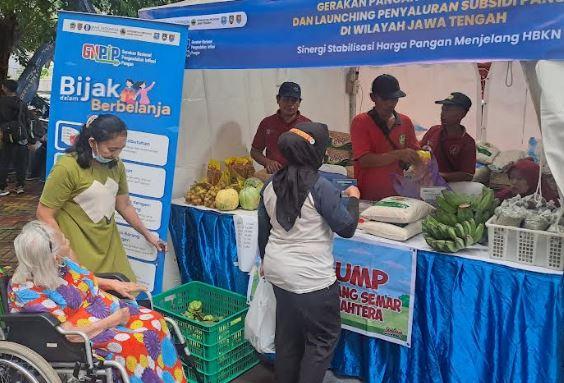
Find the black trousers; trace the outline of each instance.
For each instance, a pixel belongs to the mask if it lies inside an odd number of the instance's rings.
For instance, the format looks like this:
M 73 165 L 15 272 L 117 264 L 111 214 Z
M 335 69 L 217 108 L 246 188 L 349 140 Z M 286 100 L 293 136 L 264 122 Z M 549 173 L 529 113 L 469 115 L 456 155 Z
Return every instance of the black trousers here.
M 28 159 L 28 149 L 27 145 L 21 145 L 14 143 L 4 143 L 0 151 L 0 189 L 5 189 L 7 186 L 7 177 L 11 163 L 13 163 L 16 173 L 16 180 L 17 186 L 23 187 L 25 182 Z
M 30 165 L 30 177 L 40 177 L 41 179 L 45 179 L 46 165 L 46 143 L 42 143 L 35 151 Z
M 330 365 L 341 331 L 341 325 L 339 301 L 339 284 L 337 282 L 330 287 L 314 292 L 303 294 L 292 293 L 274 286 L 274 292 L 277 300 L 275 344 L 276 350 L 275 373 L 277 383 L 322 383 L 326 372 Z

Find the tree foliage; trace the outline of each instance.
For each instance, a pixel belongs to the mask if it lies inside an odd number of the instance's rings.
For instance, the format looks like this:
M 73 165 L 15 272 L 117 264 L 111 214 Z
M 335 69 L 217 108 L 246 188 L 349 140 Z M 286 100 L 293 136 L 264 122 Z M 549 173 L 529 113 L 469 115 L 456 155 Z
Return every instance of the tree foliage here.
M 28 56 L 45 42 L 54 40 L 55 34 L 58 10 L 80 11 L 85 9 L 85 4 L 90 4 L 98 13 L 123 16 L 136 17 L 138 9 L 174 2 L 170 0 L 24 0 L 0 0 L 0 81 L 4 80 L 7 74 L 9 58 L 14 54 L 21 64 L 25 66 Z

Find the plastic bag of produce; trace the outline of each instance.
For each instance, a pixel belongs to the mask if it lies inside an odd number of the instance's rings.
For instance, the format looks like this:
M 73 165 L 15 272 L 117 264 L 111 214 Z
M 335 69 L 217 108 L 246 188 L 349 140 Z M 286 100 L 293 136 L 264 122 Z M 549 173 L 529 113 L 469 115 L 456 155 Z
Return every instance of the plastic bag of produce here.
M 274 345 L 276 322 L 276 300 L 272 286 L 263 276 L 259 281 L 248 311 L 245 321 L 245 337 L 258 353 L 275 353 L 275 343 Z
M 361 219 L 358 224 L 358 228 L 372 235 L 398 241 L 405 241 L 422 232 L 422 220 L 419 220 L 413 223 L 405 224 L 396 224 L 373 221 L 369 221 Z
M 251 157 L 247 156 L 243 157 L 230 157 L 225 160 L 225 164 L 229 170 L 232 177 L 231 181 L 234 182 L 241 179 L 244 180 L 253 176 L 254 176 L 255 171 Z
M 440 176 L 438 165 L 436 160 L 429 151 L 420 150 L 418 153 L 421 160 L 419 163 L 413 165 L 401 175 L 395 174 L 392 175 L 392 180 L 394 188 L 397 194 L 406 197 L 421 199 L 421 188 L 438 187 L 448 187 L 448 183 Z
M 218 160 L 211 160 L 208 162 L 207 171 L 207 182 L 211 184 L 212 185 L 216 185 L 220 182 L 221 176 L 221 166 Z
M 416 199 L 398 196 L 391 196 L 383 199 L 365 210 L 361 213 L 361 217 L 370 220 L 391 223 L 413 223 L 423 218 L 429 214 L 434 210 L 433 206 L 423 201 Z

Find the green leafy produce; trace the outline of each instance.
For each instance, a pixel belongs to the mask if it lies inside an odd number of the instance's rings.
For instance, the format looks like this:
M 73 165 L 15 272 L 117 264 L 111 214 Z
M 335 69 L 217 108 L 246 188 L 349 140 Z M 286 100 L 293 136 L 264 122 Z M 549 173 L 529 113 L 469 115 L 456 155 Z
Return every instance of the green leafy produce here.
M 264 183 L 259 179 L 255 177 L 251 177 L 251 178 L 246 179 L 244 183 L 244 187 L 248 187 L 249 186 L 253 187 L 258 190 L 261 191 L 264 185 Z
M 204 308 L 202 302 L 198 300 L 190 301 L 186 311 L 182 315 L 187 318 L 195 321 L 204 323 L 209 325 L 214 324 L 224 319 L 220 316 L 216 317 L 210 314 L 206 314 L 203 310 Z
M 245 186 L 239 193 L 239 202 L 242 208 L 246 210 L 257 210 L 260 200 L 260 193 L 259 189 L 257 189 L 251 186 Z

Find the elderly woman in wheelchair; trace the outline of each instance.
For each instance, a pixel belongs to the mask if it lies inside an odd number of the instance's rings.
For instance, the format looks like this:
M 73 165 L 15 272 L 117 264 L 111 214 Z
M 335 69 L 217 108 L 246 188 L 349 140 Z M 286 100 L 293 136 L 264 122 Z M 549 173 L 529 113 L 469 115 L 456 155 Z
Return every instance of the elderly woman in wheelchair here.
M 186 382 L 181 361 L 177 353 L 183 349 L 173 341 L 166 323 L 172 323 L 153 310 L 140 306 L 132 299 L 134 294 L 144 289 L 137 284 L 98 277 L 75 262 L 66 238 L 38 221 L 34 221 L 25 225 L 14 244 L 19 264 L 8 286 L 8 300 L 10 313 L 49 313 L 59 321 L 58 332 L 66 337 L 68 341 L 83 344 L 86 348 L 90 347 L 94 358 L 89 369 L 93 366 L 115 367 L 122 375 L 122 380 L 134 383 Z M 104 290 L 114 291 L 129 299 L 120 299 Z

